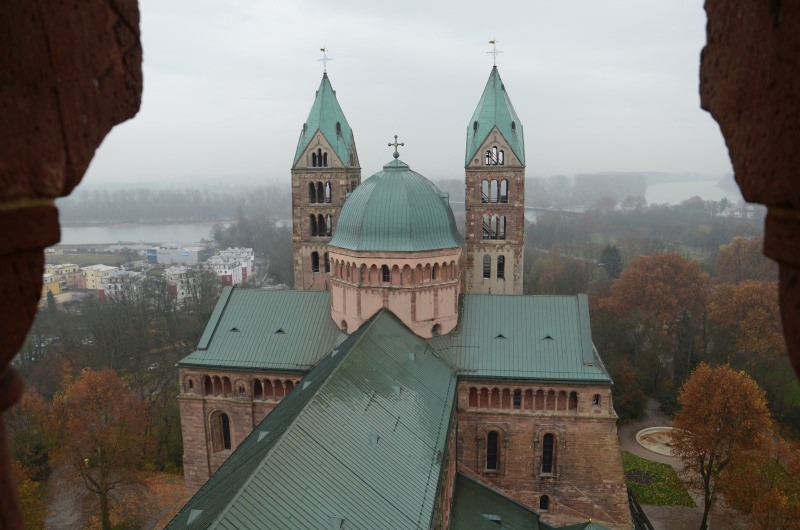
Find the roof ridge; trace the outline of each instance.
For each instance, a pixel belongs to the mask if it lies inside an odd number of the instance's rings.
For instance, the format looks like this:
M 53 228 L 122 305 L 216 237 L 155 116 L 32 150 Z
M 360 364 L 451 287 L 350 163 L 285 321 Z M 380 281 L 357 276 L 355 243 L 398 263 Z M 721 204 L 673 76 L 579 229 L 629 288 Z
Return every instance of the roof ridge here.
M 257 470 L 264 462 L 286 439 L 286 435 L 296 424 L 302 413 L 309 405 L 317 394 L 327 383 L 333 375 L 339 371 L 346 355 L 350 351 L 362 340 L 367 330 L 374 326 L 375 319 L 373 318 L 368 323 L 353 334 L 354 340 L 337 364 L 329 371 L 327 375 L 319 385 L 312 396 L 306 400 L 304 404 L 297 409 L 291 419 L 272 445 L 268 448 L 263 456 L 258 459 L 258 463 L 226 504 L 209 527 L 221 521 L 238 500 L 257 475 Z M 240 445 L 240 447 L 259 430 L 257 425 Z M 313 371 L 313 369 L 297 383 L 301 385 Z M 274 408 L 258 425 L 264 422 L 275 410 Z M 332 349 L 329 356 L 341 346 Z M 279 407 L 282 401 L 275 408 Z

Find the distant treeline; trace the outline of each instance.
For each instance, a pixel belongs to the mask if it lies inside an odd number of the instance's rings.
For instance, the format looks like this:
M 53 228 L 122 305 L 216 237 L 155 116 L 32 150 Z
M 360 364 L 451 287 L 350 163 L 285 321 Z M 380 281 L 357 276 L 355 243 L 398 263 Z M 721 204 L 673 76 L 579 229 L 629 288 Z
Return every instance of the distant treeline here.
M 154 223 L 219 221 L 233 219 L 239 209 L 247 216 L 267 213 L 274 218 L 290 218 L 291 192 L 289 187 L 270 186 L 219 191 L 192 189 L 168 190 L 156 190 L 139 188 L 112 190 L 102 189 L 77 191 L 68 197 L 58 201 L 61 223 L 68 225 L 124 223 Z

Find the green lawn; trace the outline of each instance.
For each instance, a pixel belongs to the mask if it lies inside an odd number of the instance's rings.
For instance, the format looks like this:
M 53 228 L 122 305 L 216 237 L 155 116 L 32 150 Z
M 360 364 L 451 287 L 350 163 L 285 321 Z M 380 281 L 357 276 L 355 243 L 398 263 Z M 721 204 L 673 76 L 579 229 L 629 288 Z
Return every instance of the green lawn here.
M 622 451 L 622 458 L 627 486 L 633 491 L 640 504 L 679 506 L 687 506 L 694 507 L 695 504 L 682 484 L 671 466 L 646 460 L 631 453 Z

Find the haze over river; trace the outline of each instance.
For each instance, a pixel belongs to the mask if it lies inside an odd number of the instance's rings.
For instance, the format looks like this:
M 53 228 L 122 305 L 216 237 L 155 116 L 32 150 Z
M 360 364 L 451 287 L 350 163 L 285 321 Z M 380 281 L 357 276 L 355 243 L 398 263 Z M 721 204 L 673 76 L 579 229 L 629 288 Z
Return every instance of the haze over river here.
M 119 242 L 136 243 L 174 243 L 184 245 L 189 245 L 211 239 L 210 233 L 214 224 L 220 224 L 219 222 L 200 222 L 198 223 L 153 224 L 130 224 L 87 226 L 66 226 L 61 228 L 61 245 L 108 244 L 114 244 Z

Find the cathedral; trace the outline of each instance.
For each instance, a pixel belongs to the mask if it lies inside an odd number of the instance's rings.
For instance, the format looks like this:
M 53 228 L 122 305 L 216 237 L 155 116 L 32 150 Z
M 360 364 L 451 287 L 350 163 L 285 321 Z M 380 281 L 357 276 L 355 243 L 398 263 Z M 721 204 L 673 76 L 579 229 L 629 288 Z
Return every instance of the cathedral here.
M 465 235 L 459 233 L 447 195 L 400 158 L 395 136 L 393 159 L 363 182 L 353 133 L 325 72 L 300 137 L 291 167 L 295 290 L 225 289 L 194 352 L 178 363 L 185 481 L 193 497 L 171 522 L 169 528 L 270 528 L 391 529 L 412 528 L 629 529 L 632 525 L 619 448 L 610 377 L 592 343 L 587 296 L 522 296 L 525 161 L 523 128 L 495 65 L 467 127 L 465 161 Z

